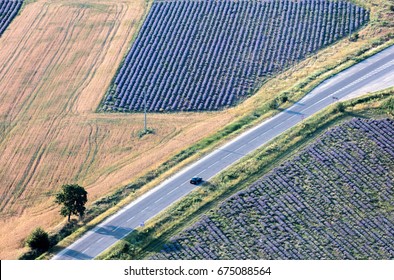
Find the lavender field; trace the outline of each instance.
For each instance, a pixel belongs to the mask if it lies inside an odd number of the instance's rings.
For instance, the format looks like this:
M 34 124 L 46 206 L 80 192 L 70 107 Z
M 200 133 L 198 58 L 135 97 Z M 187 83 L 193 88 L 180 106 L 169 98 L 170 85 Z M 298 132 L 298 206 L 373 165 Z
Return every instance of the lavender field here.
M 229 198 L 191 227 L 182 232 L 163 247 L 162 251 L 151 256 L 152 259 L 394 259 L 394 120 L 390 119 L 375 120 L 361 119 L 353 119 L 326 132 L 314 142 L 291 159 L 273 170 L 248 188 Z
M 322 48 L 352 33 L 366 23 L 369 18 L 369 12 L 347 1 L 309 0 L 294 1 L 290 0 L 181 0 L 159 1 L 155 0 L 138 35 L 102 104 L 102 111 L 143 111 L 145 94 L 148 111 L 181 111 L 216 110 L 228 107 L 253 94 L 266 77 L 278 72 Z
M 23 1 L 24 0 L 0 0 L 0 36 L 1 36 L 14 18 L 18 13 L 20 8 L 21 8 Z

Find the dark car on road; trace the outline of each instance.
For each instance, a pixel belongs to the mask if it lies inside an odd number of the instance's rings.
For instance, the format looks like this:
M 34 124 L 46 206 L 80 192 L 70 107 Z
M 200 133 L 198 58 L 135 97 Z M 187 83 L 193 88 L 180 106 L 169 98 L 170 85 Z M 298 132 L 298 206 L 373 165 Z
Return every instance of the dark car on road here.
M 197 185 L 201 183 L 203 181 L 201 177 L 193 177 L 190 181 L 191 184 L 193 184 Z

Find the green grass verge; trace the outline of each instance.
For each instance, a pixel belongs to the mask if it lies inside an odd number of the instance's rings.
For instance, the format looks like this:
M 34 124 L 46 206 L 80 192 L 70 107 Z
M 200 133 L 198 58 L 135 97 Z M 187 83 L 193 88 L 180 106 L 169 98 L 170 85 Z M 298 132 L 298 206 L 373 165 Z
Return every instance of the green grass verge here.
M 212 210 L 224 199 L 237 192 L 247 187 L 278 164 L 306 146 L 329 127 L 352 117 L 394 116 L 394 88 L 393 88 L 352 100 L 331 105 L 330 107 L 304 121 L 275 139 L 254 153 L 223 172 L 207 183 L 151 220 L 146 223 L 144 227 L 136 230 L 112 248 L 100 256 L 99 259 L 142 259 L 160 250 L 163 244 L 178 232 L 194 223 L 202 214 Z

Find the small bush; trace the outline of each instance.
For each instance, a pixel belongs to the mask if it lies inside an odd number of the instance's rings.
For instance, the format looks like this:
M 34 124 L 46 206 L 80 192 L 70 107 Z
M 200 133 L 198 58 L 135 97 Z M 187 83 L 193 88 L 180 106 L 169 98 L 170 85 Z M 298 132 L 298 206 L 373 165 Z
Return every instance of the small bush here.
M 155 132 L 155 130 L 150 128 L 147 128 L 146 132 L 145 130 L 143 130 L 138 132 L 138 137 L 141 138 L 146 135 L 150 134 L 154 134 Z
M 392 97 L 390 98 L 382 104 L 382 108 L 386 111 L 386 113 L 392 116 L 394 116 L 394 97 Z
M 278 107 L 278 103 L 276 99 L 274 101 L 273 99 L 270 103 L 269 101 L 269 108 L 273 110 L 277 109 Z
M 288 100 L 288 96 L 284 94 L 285 95 L 281 95 L 280 97 L 280 101 L 282 104 L 287 102 Z
M 359 38 L 359 34 L 357 33 L 355 33 L 353 34 L 349 37 L 349 39 L 352 43 L 353 42 L 357 41 Z
M 26 241 L 26 243 L 30 248 L 31 250 L 35 250 L 39 252 L 44 252 L 48 250 L 50 245 L 49 237 L 48 233 L 43 230 L 42 228 L 38 227 L 29 235 Z
M 334 112 L 344 112 L 345 110 L 345 106 L 342 102 L 338 102 L 335 107 Z

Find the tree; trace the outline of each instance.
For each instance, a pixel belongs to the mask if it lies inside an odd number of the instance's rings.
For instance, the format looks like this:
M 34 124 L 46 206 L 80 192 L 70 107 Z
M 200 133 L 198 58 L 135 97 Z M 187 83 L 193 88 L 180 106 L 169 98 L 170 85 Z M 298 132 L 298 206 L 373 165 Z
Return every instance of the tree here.
M 26 240 L 26 244 L 30 247 L 30 249 L 35 251 L 42 252 L 47 251 L 50 245 L 50 243 L 48 233 L 43 230 L 42 228 L 38 227 L 30 234 Z
M 62 186 L 62 190 L 56 194 L 56 203 L 64 205 L 63 206 L 60 211 L 60 214 L 64 216 L 68 216 L 68 222 L 70 222 L 70 217 L 72 214 L 77 215 L 82 218 L 86 209 L 84 205 L 87 201 L 87 194 L 86 190 L 82 187 L 78 185 L 74 184 L 70 185 L 68 184 Z
M 278 103 L 277 99 L 273 99 L 275 100 L 270 101 L 268 107 L 269 105 L 269 108 L 273 110 L 278 108 Z
M 334 109 L 334 112 L 341 112 L 341 113 L 345 112 L 346 107 L 345 106 L 342 102 L 337 102 Z
M 286 95 L 281 95 L 280 97 L 280 101 L 282 104 L 287 102 L 288 100 L 288 96 Z

